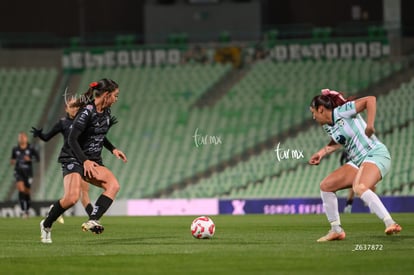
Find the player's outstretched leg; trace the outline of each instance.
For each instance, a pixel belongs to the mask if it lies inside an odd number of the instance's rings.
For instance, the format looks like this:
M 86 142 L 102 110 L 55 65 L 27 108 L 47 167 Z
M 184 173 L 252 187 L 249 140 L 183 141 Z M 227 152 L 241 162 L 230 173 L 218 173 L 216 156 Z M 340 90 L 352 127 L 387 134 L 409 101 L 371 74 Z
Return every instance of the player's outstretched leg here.
M 402 231 L 402 227 L 394 221 L 388 211 L 375 193 L 370 190 L 366 190 L 361 196 L 361 199 L 367 204 L 371 211 L 372 212 L 376 214 L 384 223 L 386 227 L 385 232 L 385 234 L 389 235 L 396 234 Z
M 338 200 L 334 192 L 327 192 L 321 191 L 321 196 L 323 203 L 324 209 L 328 220 L 331 225 L 331 229 L 328 233 L 317 240 L 317 242 L 323 242 L 337 240 L 341 240 L 345 239 L 346 235 L 341 225 L 341 223 L 338 208 Z

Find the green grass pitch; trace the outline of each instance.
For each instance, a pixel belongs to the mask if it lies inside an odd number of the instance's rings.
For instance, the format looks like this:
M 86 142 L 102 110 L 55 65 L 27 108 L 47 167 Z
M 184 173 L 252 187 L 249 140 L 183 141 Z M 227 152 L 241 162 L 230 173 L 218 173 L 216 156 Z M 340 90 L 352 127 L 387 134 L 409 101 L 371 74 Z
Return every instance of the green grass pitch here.
M 399 235 L 385 236 L 383 223 L 373 214 L 347 214 L 340 217 L 347 236 L 345 240 L 318 244 L 316 240 L 327 232 L 329 227 L 324 215 L 281 215 L 211 216 L 216 225 L 216 234 L 212 240 L 195 240 L 190 233 L 190 226 L 193 216 L 165 217 L 104 217 L 101 221 L 105 227 L 105 233 L 97 235 L 81 231 L 80 226 L 85 219 L 81 217 L 66 217 L 65 224 L 55 224 L 52 234 L 53 244 L 40 244 L 39 222 L 42 218 L 31 218 L 26 220 L 14 218 L 0 218 L 0 274 L 166 274 L 412 274 L 414 269 L 414 214 L 394 214 L 393 217 L 403 226 L 403 230 Z

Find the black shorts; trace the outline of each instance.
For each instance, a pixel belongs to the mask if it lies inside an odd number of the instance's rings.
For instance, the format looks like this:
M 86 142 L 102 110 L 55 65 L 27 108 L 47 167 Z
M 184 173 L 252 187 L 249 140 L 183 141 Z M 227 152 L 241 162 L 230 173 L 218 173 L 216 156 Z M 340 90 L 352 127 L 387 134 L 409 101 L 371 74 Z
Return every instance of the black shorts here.
M 77 160 L 73 160 L 71 161 L 64 162 L 60 165 L 62 165 L 62 171 L 63 177 L 64 177 L 69 174 L 73 173 L 77 173 L 81 175 L 82 178 L 84 178 L 84 169 L 82 164 L 80 164 Z
M 78 161 L 74 159 L 69 159 L 71 160 L 65 160 L 65 161 L 61 163 L 62 167 L 62 171 L 63 177 L 64 177 L 69 174 L 73 173 L 77 173 L 81 175 L 82 179 L 88 181 L 88 178 L 84 176 L 84 171 L 83 164 L 82 164 Z M 102 166 L 103 166 L 101 161 L 100 163 L 99 160 L 97 163 Z
M 26 188 L 31 188 L 31 183 L 32 185 L 33 180 L 32 176 L 31 176 L 28 174 L 29 173 L 16 171 L 14 172 L 15 182 L 23 181 Z

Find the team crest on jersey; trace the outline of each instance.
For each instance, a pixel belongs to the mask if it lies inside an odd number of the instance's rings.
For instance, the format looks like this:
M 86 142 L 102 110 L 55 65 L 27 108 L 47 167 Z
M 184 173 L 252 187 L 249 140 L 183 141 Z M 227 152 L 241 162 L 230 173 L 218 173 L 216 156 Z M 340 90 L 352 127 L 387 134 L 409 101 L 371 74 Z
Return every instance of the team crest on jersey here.
M 68 170 L 72 170 L 74 168 L 74 164 L 68 164 L 67 167 Z
M 87 104 L 86 109 L 91 110 L 93 110 L 93 105 L 88 105 Z

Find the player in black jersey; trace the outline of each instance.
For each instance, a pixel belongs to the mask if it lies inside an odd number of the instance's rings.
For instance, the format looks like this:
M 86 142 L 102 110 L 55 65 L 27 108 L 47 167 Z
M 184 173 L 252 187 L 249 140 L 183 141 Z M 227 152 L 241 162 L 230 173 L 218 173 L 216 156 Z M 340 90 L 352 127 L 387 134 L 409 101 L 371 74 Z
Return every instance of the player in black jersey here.
M 38 137 L 42 140 L 46 142 L 58 134 L 61 133 L 64 139 L 64 144 L 67 144 L 67 140 L 70 132 L 70 128 L 79 108 L 77 107 L 69 106 L 76 100 L 68 100 L 65 107 L 66 116 L 60 119 L 52 128 L 49 132 L 43 134 L 43 129 L 37 129 L 33 127 L 32 128 L 33 137 Z M 85 210 L 89 217 L 92 213 L 93 207 L 90 201 L 89 194 L 89 185 L 86 181 L 82 181 L 81 186 L 81 202 L 85 209 Z M 116 123 L 116 119 L 111 117 L 111 125 Z M 59 216 L 58 221 L 63 223 L 63 218 Z
M 81 225 L 84 231 L 90 231 L 96 234 L 102 233 L 104 229 L 99 220 L 110 206 L 119 190 L 119 185 L 118 181 L 111 171 L 103 165 L 101 153 L 104 146 L 111 151 L 113 155 L 125 162 L 127 161 L 126 155 L 121 151 L 115 148 L 106 137 L 110 124 L 111 117 L 110 108 L 117 100 L 119 92 L 118 84 L 111 80 L 107 79 L 103 79 L 98 82 L 92 82 L 87 92 L 76 100 L 71 106 L 79 107 L 79 110 L 72 124 L 67 142 L 63 146 L 59 160 L 62 164 L 62 168 L 64 177 L 65 193 L 61 200 L 54 203 L 46 219 L 42 220 L 40 224 L 41 230 L 41 241 L 44 243 L 51 243 L 51 229 L 52 225 L 57 218 L 69 208 L 73 206 L 79 199 L 81 182 L 84 180 L 105 190 L 97 200 L 93 210 L 88 221 Z
M 29 211 L 31 200 L 31 196 L 30 192 L 33 179 L 33 163 L 32 165 L 33 158 L 39 162 L 39 155 L 37 151 L 29 144 L 27 134 L 21 131 L 18 135 L 18 145 L 12 149 L 11 160 L 11 165 L 15 165 L 14 171 L 14 175 L 18 192 L 18 197 L 20 205 L 22 212 L 22 217 L 26 219 L 29 215 Z

